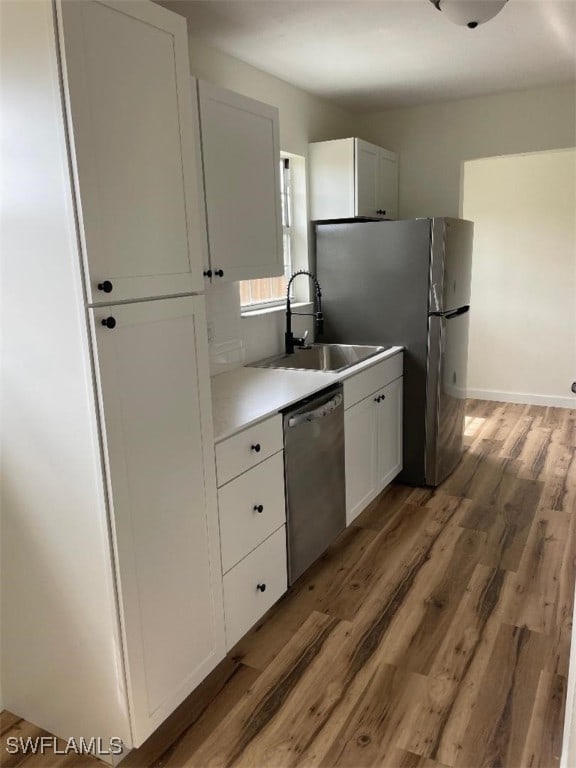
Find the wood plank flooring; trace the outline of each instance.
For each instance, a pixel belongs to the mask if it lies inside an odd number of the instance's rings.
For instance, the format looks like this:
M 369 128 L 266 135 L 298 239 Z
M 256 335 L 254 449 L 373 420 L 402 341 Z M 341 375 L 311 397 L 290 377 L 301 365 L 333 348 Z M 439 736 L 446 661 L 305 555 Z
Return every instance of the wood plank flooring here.
M 559 766 L 576 571 L 576 411 L 470 400 L 467 405 L 466 453 L 454 474 L 436 491 L 394 485 L 372 504 L 245 638 L 199 688 L 140 749 L 132 752 L 123 764 L 128 768 L 369 768 L 552 768 Z M 3 752 L 0 765 L 73 768 L 102 765 L 93 759 L 9 756 Z M 7 713 L 1 713 L 2 737 L 43 732 Z

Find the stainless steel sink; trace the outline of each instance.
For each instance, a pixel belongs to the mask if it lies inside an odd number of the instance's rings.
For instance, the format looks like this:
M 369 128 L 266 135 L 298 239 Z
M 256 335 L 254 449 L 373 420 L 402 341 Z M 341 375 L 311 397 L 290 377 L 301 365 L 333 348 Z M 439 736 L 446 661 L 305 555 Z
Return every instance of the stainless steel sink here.
M 297 348 L 293 354 L 280 354 L 248 365 L 248 367 L 327 371 L 332 372 L 339 372 L 380 353 L 390 349 L 390 345 L 385 346 L 352 345 L 334 344 L 315 344 L 306 348 Z

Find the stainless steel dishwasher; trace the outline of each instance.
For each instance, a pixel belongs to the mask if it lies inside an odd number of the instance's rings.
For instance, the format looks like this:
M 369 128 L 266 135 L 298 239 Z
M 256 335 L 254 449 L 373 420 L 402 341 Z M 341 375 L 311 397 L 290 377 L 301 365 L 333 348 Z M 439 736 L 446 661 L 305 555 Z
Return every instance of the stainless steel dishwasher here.
M 288 562 L 288 580 L 291 585 L 326 549 L 346 525 L 345 495 L 344 413 L 342 387 L 341 383 L 302 401 L 284 412 L 284 447 L 287 517 Z

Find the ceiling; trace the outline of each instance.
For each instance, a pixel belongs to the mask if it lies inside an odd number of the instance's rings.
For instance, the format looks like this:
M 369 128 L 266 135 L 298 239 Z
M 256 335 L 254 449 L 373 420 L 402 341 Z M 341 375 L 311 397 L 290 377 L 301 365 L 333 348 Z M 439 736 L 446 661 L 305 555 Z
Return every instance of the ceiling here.
M 161 4 L 186 16 L 192 36 L 231 55 L 319 96 L 330 99 L 351 110 L 372 110 L 462 98 L 497 92 L 572 81 L 576 79 L 576 0 L 511 0 L 495 18 L 474 30 L 454 25 L 427 0 L 385 0 L 375 1 L 301 0 L 159 0 Z

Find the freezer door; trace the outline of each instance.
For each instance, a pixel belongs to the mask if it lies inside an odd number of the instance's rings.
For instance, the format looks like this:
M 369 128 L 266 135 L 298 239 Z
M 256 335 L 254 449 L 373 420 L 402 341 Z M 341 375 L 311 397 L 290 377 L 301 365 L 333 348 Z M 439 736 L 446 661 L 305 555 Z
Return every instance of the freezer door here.
M 432 221 L 432 230 L 429 308 L 431 313 L 446 311 L 470 304 L 471 265 L 472 261 L 473 223 L 465 220 L 446 218 L 437 218 Z
M 426 485 L 437 486 L 454 470 L 462 455 L 465 411 L 468 336 L 469 328 L 469 308 L 465 307 L 443 316 L 431 316 L 429 320 L 429 345 L 426 428 Z

